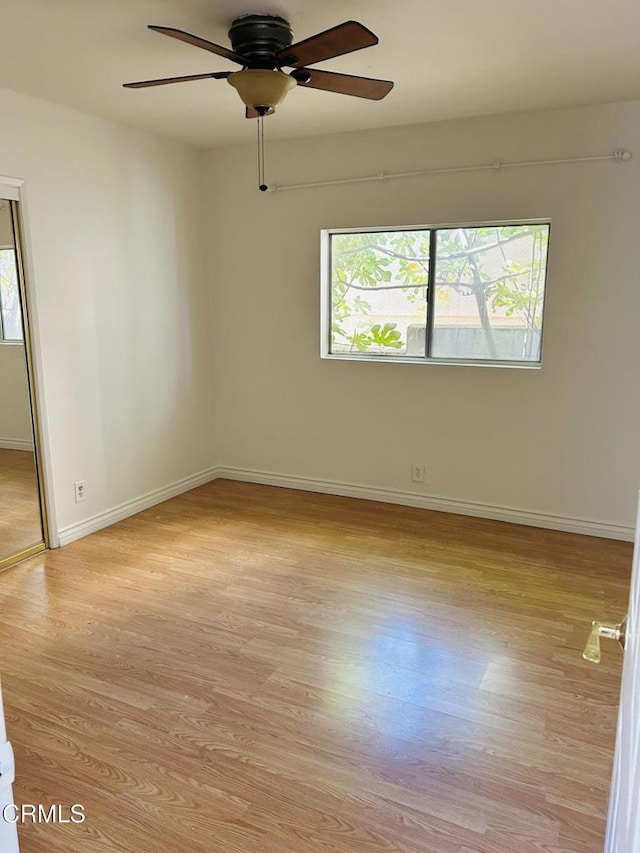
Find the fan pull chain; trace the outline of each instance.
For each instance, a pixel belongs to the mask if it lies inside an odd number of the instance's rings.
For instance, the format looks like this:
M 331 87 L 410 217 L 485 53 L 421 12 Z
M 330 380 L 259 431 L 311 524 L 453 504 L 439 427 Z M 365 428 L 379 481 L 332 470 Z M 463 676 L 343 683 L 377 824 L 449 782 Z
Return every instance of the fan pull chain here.
M 260 191 L 265 192 L 269 189 L 265 182 L 265 166 L 264 143 L 264 138 L 263 115 L 258 115 L 257 120 L 257 126 L 258 174 L 258 186 Z

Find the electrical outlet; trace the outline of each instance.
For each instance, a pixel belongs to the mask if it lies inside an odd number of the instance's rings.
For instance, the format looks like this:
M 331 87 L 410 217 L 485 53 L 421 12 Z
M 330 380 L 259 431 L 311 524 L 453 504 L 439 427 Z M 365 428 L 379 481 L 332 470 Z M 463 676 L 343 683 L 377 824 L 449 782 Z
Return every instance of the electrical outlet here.
M 413 463 L 412 468 L 412 473 L 411 478 L 413 483 L 425 483 L 426 467 L 424 463 Z
M 86 497 L 86 489 L 85 480 L 74 482 L 75 502 L 78 503 L 85 501 Z

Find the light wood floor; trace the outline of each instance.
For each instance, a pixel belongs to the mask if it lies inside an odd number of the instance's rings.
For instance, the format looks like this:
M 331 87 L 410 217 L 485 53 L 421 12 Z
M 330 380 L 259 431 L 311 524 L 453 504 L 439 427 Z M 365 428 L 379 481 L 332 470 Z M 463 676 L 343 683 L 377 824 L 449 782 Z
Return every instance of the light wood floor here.
M 41 556 L 0 575 L 0 647 L 7 725 L 17 758 L 16 799 L 22 803 L 85 804 L 86 824 L 20 827 L 22 853 L 403 853 L 601 853 L 622 655 L 610 644 L 599 668 L 581 661 L 581 650 L 592 618 L 617 618 L 625 612 L 632 548 L 628 544 L 367 502 L 222 481 L 217 481 L 58 551 Z
M 42 541 L 42 531 L 38 488 L 33 451 L 0 449 L 0 561 Z

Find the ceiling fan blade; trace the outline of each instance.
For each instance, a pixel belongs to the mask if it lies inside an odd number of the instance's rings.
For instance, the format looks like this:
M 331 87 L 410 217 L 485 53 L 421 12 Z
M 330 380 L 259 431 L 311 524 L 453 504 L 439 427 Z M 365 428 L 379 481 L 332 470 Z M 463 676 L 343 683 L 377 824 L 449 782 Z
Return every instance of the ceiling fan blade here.
M 302 86 L 373 100 L 381 100 L 390 92 L 395 84 L 391 81 L 349 75 L 305 68 L 293 71 L 291 75 Z
M 132 82 L 123 84 L 123 87 L 135 89 L 164 85 L 168 84 L 213 78 L 216 79 L 223 79 L 229 76 L 232 72 L 216 72 L 200 74 L 174 77 L 142 81 Z
M 348 21 L 281 50 L 276 56 L 282 65 L 297 67 L 309 65 L 378 44 L 378 38 L 369 30 L 361 24 L 355 21 Z
M 149 29 L 182 41 L 188 44 L 198 47 L 226 58 L 241 65 L 246 65 L 246 59 L 240 55 L 227 48 L 208 41 L 200 37 L 175 28 L 152 25 L 148 25 Z

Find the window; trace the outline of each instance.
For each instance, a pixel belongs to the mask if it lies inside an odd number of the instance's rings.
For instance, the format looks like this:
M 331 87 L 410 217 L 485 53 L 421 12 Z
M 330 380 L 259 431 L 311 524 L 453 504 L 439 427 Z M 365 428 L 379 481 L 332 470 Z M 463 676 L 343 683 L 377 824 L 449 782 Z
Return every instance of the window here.
M 537 221 L 525 223 L 323 232 L 323 356 L 358 359 L 534 365 L 541 362 L 542 329 L 550 223 Z
M 13 247 L 0 248 L 0 342 L 19 342 L 23 341 L 22 319 L 20 303 L 20 295 L 16 253 Z

